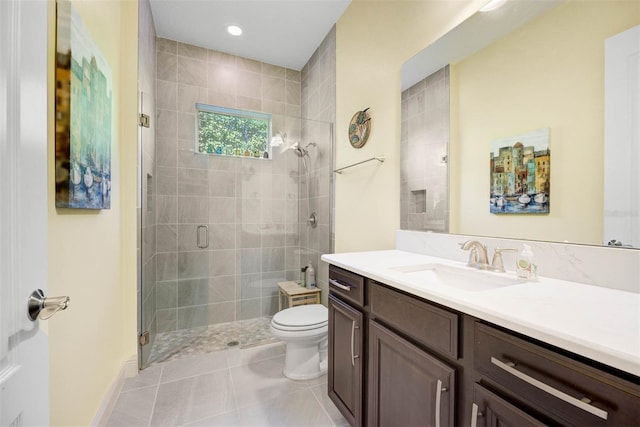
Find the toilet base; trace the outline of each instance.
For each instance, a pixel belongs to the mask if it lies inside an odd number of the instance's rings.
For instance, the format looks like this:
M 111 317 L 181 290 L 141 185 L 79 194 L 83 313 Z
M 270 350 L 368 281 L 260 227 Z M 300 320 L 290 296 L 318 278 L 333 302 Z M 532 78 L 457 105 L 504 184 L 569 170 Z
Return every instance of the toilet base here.
M 307 380 L 317 378 L 327 373 L 327 367 L 326 348 L 327 342 L 326 339 L 316 345 L 299 345 L 294 342 L 288 342 L 285 357 L 285 365 L 283 369 L 284 376 L 293 380 Z

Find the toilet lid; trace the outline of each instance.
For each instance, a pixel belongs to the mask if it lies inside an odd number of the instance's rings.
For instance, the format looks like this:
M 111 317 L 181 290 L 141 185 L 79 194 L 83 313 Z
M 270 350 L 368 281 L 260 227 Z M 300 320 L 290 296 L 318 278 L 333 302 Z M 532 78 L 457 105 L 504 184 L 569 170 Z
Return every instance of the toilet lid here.
M 293 328 L 298 329 L 313 329 L 321 327 L 328 323 L 328 311 L 326 307 L 320 304 L 310 304 L 288 308 L 277 313 L 273 316 L 272 323 L 277 327 L 283 329 L 289 329 Z

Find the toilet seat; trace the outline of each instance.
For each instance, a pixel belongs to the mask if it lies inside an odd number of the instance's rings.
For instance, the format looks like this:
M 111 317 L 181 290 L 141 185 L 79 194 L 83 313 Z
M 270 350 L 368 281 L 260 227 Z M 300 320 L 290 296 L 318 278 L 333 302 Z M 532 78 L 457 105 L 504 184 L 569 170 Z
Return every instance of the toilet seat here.
M 275 314 L 272 319 L 272 327 L 279 330 L 286 331 L 301 331 L 325 328 L 328 324 L 328 311 L 326 307 L 320 304 L 312 304 L 300 306 L 292 307 L 281 311 Z

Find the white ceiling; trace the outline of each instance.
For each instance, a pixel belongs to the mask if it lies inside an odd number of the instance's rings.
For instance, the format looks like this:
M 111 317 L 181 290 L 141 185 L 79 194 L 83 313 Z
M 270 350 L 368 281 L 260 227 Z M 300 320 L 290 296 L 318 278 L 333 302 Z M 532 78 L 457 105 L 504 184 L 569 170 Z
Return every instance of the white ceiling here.
M 158 37 L 174 40 L 297 70 L 302 68 L 350 3 L 351 0 L 150 0 L 151 7 Z M 244 32 L 241 37 L 233 37 L 227 33 L 226 28 L 230 24 L 240 25 Z

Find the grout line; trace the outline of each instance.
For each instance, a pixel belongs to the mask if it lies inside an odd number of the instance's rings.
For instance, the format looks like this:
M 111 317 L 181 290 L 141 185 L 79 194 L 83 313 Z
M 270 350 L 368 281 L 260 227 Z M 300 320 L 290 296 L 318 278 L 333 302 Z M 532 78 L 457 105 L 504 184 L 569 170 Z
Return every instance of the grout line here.
M 331 416 L 328 412 L 325 406 L 320 399 L 320 397 L 318 396 L 311 390 L 314 396 L 319 403 L 323 411 L 327 416 L 329 420 L 333 426 L 339 426 L 334 421 Z M 327 382 L 322 384 L 315 385 L 318 386 L 323 386 L 323 387 L 326 393 Z M 332 405 L 334 405 L 332 401 L 328 402 Z
M 335 424 L 325 408 L 319 397 L 314 393 L 312 388 L 310 387 L 309 389 L 310 391 L 313 395 L 321 409 L 324 412 L 331 424 L 331 425 L 335 425 Z
M 229 369 L 229 363 L 227 358 L 225 355 L 226 366 L 218 369 L 208 370 L 200 372 L 196 374 L 183 377 L 168 381 L 162 382 L 162 377 L 159 384 L 169 384 L 175 382 L 193 378 L 201 376 L 207 375 L 228 369 Z M 221 350 L 213 353 L 225 352 L 228 350 Z M 171 363 L 176 361 L 170 361 L 168 362 L 161 362 L 164 363 Z M 192 357 L 202 356 L 201 355 L 197 355 Z M 180 360 L 189 360 L 187 359 L 177 359 Z
M 227 362 L 228 368 L 227 368 L 230 380 L 231 390 L 234 399 L 235 409 L 239 414 L 238 400 L 236 392 L 236 388 L 235 384 L 231 370 L 231 366 L 230 366 L 228 358 L 227 357 Z
M 157 399 L 159 391 L 160 386 L 160 382 L 157 385 L 156 393 L 155 394 L 151 412 L 149 419 L 148 427 L 152 426 L 151 421 L 152 423 L 154 413 L 156 408 Z M 164 367 L 165 366 L 161 365 L 160 379 L 159 381 L 161 381 L 163 372 L 164 371 Z
M 202 376 L 207 375 L 208 375 L 228 369 L 228 367 L 223 368 L 204 371 L 197 374 L 192 375 L 179 378 L 168 381 L 162 382 L 159 385 L 171 384 L 172 383 L 185 380 L 187 379 L 191 379 Z
M 123 394 L 126 394 L 132 392 L 136 392 L 145 389 L 157 386 L 159 383 L 155 384 L 147 385 L 144 386 L 133 388 L 126 390 L 121 390 L 118 395 L 119 396 Z

